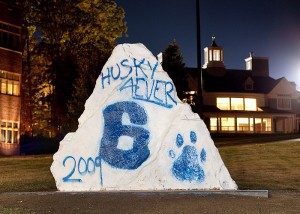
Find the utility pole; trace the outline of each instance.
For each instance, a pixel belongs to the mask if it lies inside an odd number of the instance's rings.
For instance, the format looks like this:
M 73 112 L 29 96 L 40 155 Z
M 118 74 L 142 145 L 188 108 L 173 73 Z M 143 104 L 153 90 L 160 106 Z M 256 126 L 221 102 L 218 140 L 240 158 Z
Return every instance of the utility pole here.
M 203 97 L 202 90 L 203 92 L 202 81 L 202 77 L 201 58 L 201 42 L 200 23 L 200 0 L 196 0 L 196 27 L 197 35 L 196 33 L 197 39 L 197 68 L 199 72 L 198 75 L 198 112 L 199 116 L 203 119 Z

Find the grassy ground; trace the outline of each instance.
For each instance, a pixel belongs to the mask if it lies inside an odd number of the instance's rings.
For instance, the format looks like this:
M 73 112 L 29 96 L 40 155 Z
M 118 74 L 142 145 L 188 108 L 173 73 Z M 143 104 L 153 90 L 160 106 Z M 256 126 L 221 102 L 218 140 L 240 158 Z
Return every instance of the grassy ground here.
M 52 175 L 50 171 L 50 166 L 52 162 L 52 158 L 51 154 L 46 156 L 27 156 L 5 157 L 0 157 L 0 192 L 8 192 L 31 191 L 45 191 L 56 190 L 55 182 Z
M 300 190 L 300 142 L 294 141 L 282 143 L 257 144 L 220 147 L 219 150 L 224 162 L 228 169 L 232 177 L 237 183 L 240 189 L 269 189 L 267 190 L 277 189 Z M 44 155 L 42 156 L 30 156 L 8 157 L 0 157 L 0 192 L 33 191 L 56 191 L 55 183 L 50 171 L 50 166 L 52 162 L 52 155 Z
M 239 146 L 231 146 L 219 148 L 219 151 L 232 177 L 237 183 L 240 189 L 267 189 L 272 190 L 276 189 L 278 190 L 282 189 L 291 190 L 300 190 L 300 142 L 294 141 L 291 142 L 263 144 L 258 144 Z

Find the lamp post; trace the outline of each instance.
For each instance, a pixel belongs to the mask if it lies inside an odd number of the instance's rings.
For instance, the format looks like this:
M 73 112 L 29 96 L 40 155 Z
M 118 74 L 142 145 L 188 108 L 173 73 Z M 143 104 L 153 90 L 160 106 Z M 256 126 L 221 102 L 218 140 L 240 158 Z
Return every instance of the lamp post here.
M 198 112 L 199 116 L 203 119 L 203 98 L 202 89 L 203 91 L 202 84 L 202 77 L 201 58 L 201 43 L 200 24 L 200 0 L 196 0 L 196 25 L 197 47 L 197 69 L 199 70 L 198 77 Z

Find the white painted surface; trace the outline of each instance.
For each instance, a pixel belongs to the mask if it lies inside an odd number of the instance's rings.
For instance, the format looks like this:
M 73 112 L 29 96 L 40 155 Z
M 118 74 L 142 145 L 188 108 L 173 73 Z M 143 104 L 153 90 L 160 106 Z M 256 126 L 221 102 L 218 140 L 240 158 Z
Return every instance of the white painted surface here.
M 143 44 L 123 44 L 116 47 L 111 56 L 103 68 L 102 72 L 97 81 L 94 91 L 85 104 L 85 110 L 79 119 L 79 126 L 76 132 L 68 134 L 60 143 L 60 147 L 54 158 L 51 168 L 58 190 L 65 191 L 131 190 L 146 190 L 189 189 L 207 190 L 211 189 L 228 190 L 237 190 L 237 185 L 232 179 L 215 146 L 205 125 L 198 115 L 192 112 L 190 106 L 181 102 L 177 96 L 176 91 L 172 89 L 173 83 L 151 52 Z M 123 108 L 123 112 L 119 123 L 116 123 L 116 111 L 109 111 L 109 108 L 116 106 Z M 145 117 L 143 122 L 131 121 L 136 115 L 138 119 Z M 119 133 L 118 124 L 125 128 L 127 132 Z M 138 84 L 132 88 L 129 79 Z M 116 145 L 113 145 L 113 136 L 118 139 Z M 141 137 L 140 132 L 144 138 L 135 140 L 132 136 Z M 104 116 L 105 108 L 108 112 L 106 120 Z M 126 155 L 116 156 L 116 151 Z M 108 79 L 108 72 L 112 73 Z M 145 143 L 144 147 L 139 145 Z M 126 133 L 131 133 L 129 137 Z

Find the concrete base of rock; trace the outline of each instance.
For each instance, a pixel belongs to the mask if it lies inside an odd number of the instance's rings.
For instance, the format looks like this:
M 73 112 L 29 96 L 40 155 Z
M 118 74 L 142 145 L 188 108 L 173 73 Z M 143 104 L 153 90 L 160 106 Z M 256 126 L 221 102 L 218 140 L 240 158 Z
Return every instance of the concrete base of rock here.
M 147 195 L 205 195 L 212 195 L 210 196 L 219 195 L 225 195 L 244 196 L 255 197 L 268 198 L 269 196 L 269 191 L 267 190 L 210 190 L 206 191 L 202 190 L 201 191 L 197 190 L 165 190 L 161 191 L 115 191 L 87 192 L 64 192 L 60 191 L 54 192 L 14 192 L 0 193 L 0 195 L 59 195 L 63 194 L 70 195 L 88 195 L 93 194 L 93 195 L 97 194 L 101 195 L 108 194 L 126 194 Z

